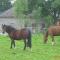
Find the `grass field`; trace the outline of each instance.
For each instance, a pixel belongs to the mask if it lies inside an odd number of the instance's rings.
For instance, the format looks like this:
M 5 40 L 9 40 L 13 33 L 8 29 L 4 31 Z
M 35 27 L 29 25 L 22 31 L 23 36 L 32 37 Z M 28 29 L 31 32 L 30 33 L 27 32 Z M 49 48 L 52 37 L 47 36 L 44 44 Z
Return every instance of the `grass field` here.
M 23 41 L 16 41 L 16 48 L 12 49 L 10 49 L 10 38 L 5 36 L 0 36 L 0 60 L 60 60 L 60 37 L 55 37 L 55 42 L 56 42 L 55 46 L 52 46 L 51 43 L 51 39 L 49 36 L 48 43 L 46 44 L 43 43 L 43 35 L 41 34 L 36 34 L 32 36 L 32 51 L 28 48 L 24 51 L 23 49 L 24 45 Z

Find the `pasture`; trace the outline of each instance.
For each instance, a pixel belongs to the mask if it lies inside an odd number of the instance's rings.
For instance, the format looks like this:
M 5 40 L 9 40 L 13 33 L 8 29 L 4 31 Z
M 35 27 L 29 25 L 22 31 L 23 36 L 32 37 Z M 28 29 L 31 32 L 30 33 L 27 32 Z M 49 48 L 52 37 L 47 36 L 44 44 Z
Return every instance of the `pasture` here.
M 9 37 L 8 36 L 4 36 L 0 35 L 0 60 L 60 60 L 60 37 L 58 36 L 59 37 L 55 37 L 55 42 L 56 42 L 55 46 L 52 46 L 51 43 L 52 42 L 50 37 L 47 38 L 49 38 L 47 44 L 44 44 L 43 41 L 43 35 L 41 34 L 34 34 L 36 35 L 32 35 L 32 52 L 28 47 L 24 52 L 23 47 L 24 43 L 22 41 L 24 40 L 18 41 L 16 41 L 16 48 L 10 49 L 10 41 L 11 41 Z

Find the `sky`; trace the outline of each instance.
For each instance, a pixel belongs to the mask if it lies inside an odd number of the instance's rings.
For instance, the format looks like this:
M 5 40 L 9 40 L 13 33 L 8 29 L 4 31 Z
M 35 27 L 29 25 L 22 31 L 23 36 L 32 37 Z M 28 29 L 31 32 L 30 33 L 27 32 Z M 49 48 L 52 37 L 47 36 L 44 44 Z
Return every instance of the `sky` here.
M 47 1 L 49 0 L 44 0 Z
M 12 5 L 16 0 L 11 0 Z

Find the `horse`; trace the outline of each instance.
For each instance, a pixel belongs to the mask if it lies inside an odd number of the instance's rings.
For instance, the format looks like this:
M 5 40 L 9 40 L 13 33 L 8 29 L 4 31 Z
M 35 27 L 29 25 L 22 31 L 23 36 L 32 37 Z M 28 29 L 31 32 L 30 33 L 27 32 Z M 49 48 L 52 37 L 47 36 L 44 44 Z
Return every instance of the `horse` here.
M 60 36 L 60 26 L 50 26 L 47 30 L 44 36 L 44 43 L 47 43 L 48 37 L 48 35 L 50 35 L 52 39 L 52 45 L 56 44 L 55 43 L 54 36 Z
M 19 30 L 9 25 L 4 25 L 6 24 L 3 25 L 2 23 L 2 32 L 5 33 L 5 32 L 8 33 L 9 38 L 10 36 L 11 42 L 11 47 L 10 47 L 11 49 L 13 45 L 15 48 L 15 40 L 23 40 L 24 44 L 24 51 L 26 48 L 27 47 L 31 48 L 31 31 L 29 29 L 25 28 L 19 29 Z

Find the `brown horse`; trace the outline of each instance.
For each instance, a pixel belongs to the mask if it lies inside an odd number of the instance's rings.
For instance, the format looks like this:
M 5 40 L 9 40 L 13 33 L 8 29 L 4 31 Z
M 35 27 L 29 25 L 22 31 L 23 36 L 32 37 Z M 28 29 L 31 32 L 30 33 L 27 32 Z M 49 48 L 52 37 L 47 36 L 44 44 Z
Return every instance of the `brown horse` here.
M 26 28 L 19 30 L 16 29 L 11 26 L 7 25 L 2 25 L 3 34 L 5 32 L 7 32 L 9 36 L 11 39 L 11 49 L 13 44 L 14 48 L 15 46 L 15 40 L 21 40 L 21 38 L 24 42 L 25 46 L 24 47 L 24 51 L 26 48 L 27 47 L 31 48 L 31 31 L 30 30 Z
M 53 46 L 55 41 L 54 40 L 54 36 L 60 36 L 60 26 L 52 26 L 50 27 L 49 27 L 44 37 L 44 43 L 46 43 L 48 39 L 47 40 L 48 36 L 49 34 L 52 38 L 52 44 Z

